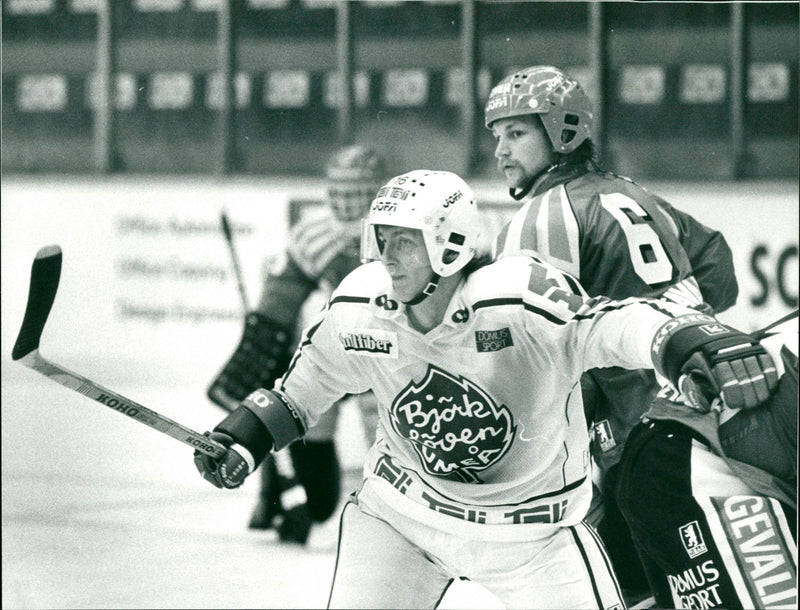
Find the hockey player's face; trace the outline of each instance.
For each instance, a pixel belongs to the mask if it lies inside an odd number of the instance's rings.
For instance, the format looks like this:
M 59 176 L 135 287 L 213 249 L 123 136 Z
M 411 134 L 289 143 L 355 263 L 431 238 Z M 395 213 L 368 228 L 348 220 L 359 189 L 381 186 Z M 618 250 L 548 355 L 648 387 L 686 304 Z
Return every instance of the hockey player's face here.
M 551 145 L 540 119 L 535 115 L 523 115 L 523 116 L 500 119 L 492 123 L 492 132 L 496 141 L 495 155 L 499 171 L 504 175 L 508 188 L 521 188 L 533 177 L 539 174 L 553 163 L 555 156 Z
M 393 289 L 397 298 L 401 301 L 407 301 L 413 298 L 426 287 L 431 278 L 431 267 L 421 230 L 381 225 L 376 227 L 376 234 L 381 253 L 381 261 L 391 277 Z

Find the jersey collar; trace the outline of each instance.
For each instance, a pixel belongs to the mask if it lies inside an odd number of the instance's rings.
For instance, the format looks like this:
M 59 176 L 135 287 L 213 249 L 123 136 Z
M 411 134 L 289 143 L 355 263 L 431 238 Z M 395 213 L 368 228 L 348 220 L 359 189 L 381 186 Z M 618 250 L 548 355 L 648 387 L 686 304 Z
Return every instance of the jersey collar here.
M 519 201 L 527 196 L 530 193 L 533 197 L 554 187 L 567 182 L 579 176 L 589 172 L 591 168 L 589 162 L 569 163 L 562 162 L 551 166 L 542 173 L 531 180 L 526 186 L 521 189 L 510 189 L 509 192 L 512 198 Z
M 465 323 L 470 322 L 474 316 L 466 301 L 464 294 L 466 282 L 466 276 L 460 280 L 445 311 L 442 322 L 426 334 L 428 336 L 437 335 L 445 328 L 465 328 Z M 377 295 L 373 300 L 376 317 L 387 320 L 393 320 L 397 323 L 412 328 L 408 320 L 407 305 L 396 299 L 390 281 Z

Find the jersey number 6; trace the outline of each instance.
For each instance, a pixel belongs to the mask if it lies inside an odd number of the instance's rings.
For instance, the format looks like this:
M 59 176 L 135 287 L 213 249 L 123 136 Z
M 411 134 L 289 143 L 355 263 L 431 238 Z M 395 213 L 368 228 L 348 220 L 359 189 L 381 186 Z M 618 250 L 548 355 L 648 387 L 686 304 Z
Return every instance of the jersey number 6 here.
M 672 277 L 673 269 L 672 264 L 656 232 L 651 225 L 651 217 L 635 200 L 621 193 L 600 194 L 600 200 L 603 207 L 616 219 L 625 235 L 629 249 L 631 262 L 636 273 L 646 284 L 653 285 L 670 281 Z

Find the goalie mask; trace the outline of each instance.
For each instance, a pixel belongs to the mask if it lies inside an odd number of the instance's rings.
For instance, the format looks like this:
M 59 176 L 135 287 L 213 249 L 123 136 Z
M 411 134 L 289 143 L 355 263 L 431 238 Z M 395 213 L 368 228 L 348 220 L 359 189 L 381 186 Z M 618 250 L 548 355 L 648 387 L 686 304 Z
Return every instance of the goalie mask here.
M 491 91 L 485 109 L 485 126 L 490 129 L 493 122 L 499 119 L 532 114 L 538 114 L 556 152 L 564 154 L 572 152 L 591 136 L 593 115 L 591 102 L 577 81 L 555 67 L 547 66 L 533 66 L 514 73 L 501 80 Z
M 384 162 L 375 150 L 361 145 L 355 145 L 340 148 L 330 158 L 326 168 L 326 176 L 328 183 L 328 199 L 334 214 L 338 220 L 347 223 L 360 220 L 367 214 L 371 202 L 384 179 Z
M 416 170 L 395 177 L 379 189 L 372 203 L 369 214 L 362 222 L 362 263 L 381 259 L 381 252 L 376 234 L 376 225 L 384 225 L 417 229 L 421 231 L 435 280 L 452 275 L 462 269 L 474 258 L 480 233 L 480 221 L 474 194 L 471 188 L 456 174 L 444 171 Z

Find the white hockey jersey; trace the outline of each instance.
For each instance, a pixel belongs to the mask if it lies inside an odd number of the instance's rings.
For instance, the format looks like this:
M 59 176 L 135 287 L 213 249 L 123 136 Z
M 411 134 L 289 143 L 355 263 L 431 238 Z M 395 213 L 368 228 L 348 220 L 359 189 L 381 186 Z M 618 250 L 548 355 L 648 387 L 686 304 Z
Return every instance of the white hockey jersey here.
M 424 335 L 409 325 L 404 305 L 393 299 L 390 278 L 379 261 L 357 268 L 335 289 L 328 306 L 307 329 L 286 375 L 274 386 L 288 401 L 307 430 L 342 394 L 374 390 L 380 407 L 377 440 L 368 453 L 363 473 L 401 513 L 453 532 L 475 531 L 475 525 L 494 538 L 521 539 L 532 535 L 526 524 L 574 525 L 584 517 L 591 497 L 589 442 L 579 383 L 582 372 L 593 367 L 618 366 L 633 368 L 653 367 L 649 348 L 656 330 L 673 316 L 695 312 L 677 305 L 632 299 L 619 302 L 574 295 L 575 282 L 556 269 L 527 257 L 509 257 L 477 270 L 458 286 L 441 324 Z

